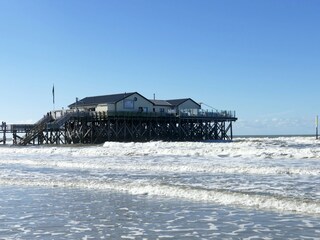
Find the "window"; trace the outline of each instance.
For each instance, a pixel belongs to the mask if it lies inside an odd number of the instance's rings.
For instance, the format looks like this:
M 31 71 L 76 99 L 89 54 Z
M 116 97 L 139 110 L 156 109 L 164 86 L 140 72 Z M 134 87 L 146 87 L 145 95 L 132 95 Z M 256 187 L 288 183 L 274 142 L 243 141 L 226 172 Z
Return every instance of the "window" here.
M 134 101 L 132 100 L 124 100 L 123 104 L 124 102 L 124 109 L 134 109 Z
M 166 111 L 165 110 L 164 108 L 160 108 L 160 112 L 162 113 Z

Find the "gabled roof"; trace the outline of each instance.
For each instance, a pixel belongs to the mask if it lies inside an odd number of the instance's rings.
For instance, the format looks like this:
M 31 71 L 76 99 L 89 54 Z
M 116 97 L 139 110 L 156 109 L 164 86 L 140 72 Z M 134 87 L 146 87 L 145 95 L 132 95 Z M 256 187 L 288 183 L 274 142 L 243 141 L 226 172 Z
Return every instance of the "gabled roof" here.
M 68 106 L 70 108 L 77 106 L 86 106 L 102 104 L 114 104 L 134 94 L 136 94 L 143 98 L 151 103 L 156 106 L 162 106 L 173 107 L 178 106 L 189 100 L 190 100 L 196 104 L 201 108 L 200 104 L 196 103 L 195 101 L 190 98 L 179 99 L 165 100 L 155 100 L 147 99 L 143 96 L 137 92 L 130 92 L 128 93 L 123 93 L 107 95 L 96 96 L 86 97 L 78 101 L 73 103 Z
M 178 106 L 189 100 L 190 100 L 196 104 L 201 108 L 201 105 L 190 98 L 186 98 L 182 99 L 177 99 L 167 100 L 167 102 L 174 106 Z
M 168 107 L 172 106 L 170 103 L 165 100 L 156 100 L 148 99 L 154 104 L 152 105 L 159 106 L 168 106 Z
M 70 108 L 75 106 L 94 105 L 108 103 L 116 103 L 136 93 L 137 94 L 139 93 L 135 92 L 131 92 L 129 93 L 124 93 L 107 95 L 97 96 L 87 97 L 80 100 L 69 105 L 68 107 Z
M 172 105 L 177 106 L 183 103 L 189 99 L 190 98 L 187 98 L 183 99 L 177 99 L 167 100 L 167 102 L 168 102 Z

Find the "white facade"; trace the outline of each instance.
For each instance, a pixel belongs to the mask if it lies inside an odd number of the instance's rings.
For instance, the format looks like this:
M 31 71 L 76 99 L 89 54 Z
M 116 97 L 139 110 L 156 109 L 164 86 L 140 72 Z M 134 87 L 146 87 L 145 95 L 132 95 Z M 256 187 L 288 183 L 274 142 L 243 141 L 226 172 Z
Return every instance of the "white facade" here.
M 96 108 L 95 107 L 95 111 L 99 112 L 103 112 L 108 111 L 109 107 L 108 104 L 98 104 Z
M 187 100 L 181 104 L 177 106 L 177 110 L 190 109 L 201 109 L 201 106 L 193 101 L 194 100 L 189 99 Z
M 201 106 L 192 100 L 191 99 L 187 99 L 187 100 L 183 102 L 177 106 L 176 107 L 175 109 L 178 115 L 179 114 L 190 116 L 197 116 L 199 113 L 200 108 L 201 110 Z
M 153 112 L 160 113 L 169 113 L 170 111 L 173 107 L 171 104 L 164 100 L 151 100 L 151 101 L 153 104 Z
M 111 95 L 99 96 L 88 97 L 74 103 L 69 106 L 72 109 L 77 109 L 81 111 L 112 112 L 150 112 L 148 113 L 156 112 L 154 113 L 173 114 L 188 113 L 188 115 L 193 115 L 198 114 L 199 109 L 201 109 L 201 106 L 191 99 L 185 98 L 187 99 L 165 100 L 151 100 L 147 99 L 138 93 L 136 91 L 132 93 L 116 94 Z
M 117 102 L 115 106 L 115 111 L 120 112 L 124 111 L 127 112 L 151 112 L 153 108 L 153 104 L 151 102 L 140 95 L 136 93 L 133 94 L 127 97 L 122 100 Z
M 73 109 L 78 109 L 80 111 L 95 111 L 97 106 L 96 104 L 88 105 L 82 105 L 78 104 L 80 105 L 73 107 Z
M 166 113 L 171 112 L 169 111 L 173 108 L 171 106 L 167 106 L 155 105 L 154 107 L 153 105 L 154 112 L 161 113 Z

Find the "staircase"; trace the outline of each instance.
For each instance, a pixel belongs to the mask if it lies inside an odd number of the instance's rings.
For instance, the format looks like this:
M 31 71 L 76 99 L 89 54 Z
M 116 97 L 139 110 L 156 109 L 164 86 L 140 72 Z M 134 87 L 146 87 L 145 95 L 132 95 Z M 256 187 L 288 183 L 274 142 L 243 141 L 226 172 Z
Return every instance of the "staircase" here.
M 63 116 L 62 116 L 47 124 L 48 128 L 51 129 L 59 129 L 67 122 L 73 117 L 81 117 L 86 116 L 89 114 L 85 112 L 66 112 L 68 113 L 64 113 Z
M 50 115 L 45 115 L 44 117 L 37 122 L 36 122 L 34 127 L 23 137 L 20 140 L 18 144 L 21 145 L 26 145 L 39 136 L 39 134 L 43 132 L 46 128 L 48 123 L 52 120 L 52 116 Z
M 64 125 L 71 117 L 75 116 L 75 113 L 74 112 L 70 112 L 63 115 L 63 116 L 58 118 L 51 122 L 47 124 L 49 129 L 58 129 Z
M 45 130 L 54 130 L 54 131 L 58 130 L 62 127 L 63 127 L 65 123 L 69 121 L 72 117 L 81 117 L 88 116 L 89 113 L 85 112 L 81 112 L 77 111 L 79 112 L 68 112 L 57 118 L 53 118 L 51 114 L 50 115 L 48 114 L 46 115 L 36 123 L 35 124 L 33 128 L 23 137 L 20 140 L 18 144 L 20 145 L 24 145 L 25 146 L 38 137 L 38 139 Z

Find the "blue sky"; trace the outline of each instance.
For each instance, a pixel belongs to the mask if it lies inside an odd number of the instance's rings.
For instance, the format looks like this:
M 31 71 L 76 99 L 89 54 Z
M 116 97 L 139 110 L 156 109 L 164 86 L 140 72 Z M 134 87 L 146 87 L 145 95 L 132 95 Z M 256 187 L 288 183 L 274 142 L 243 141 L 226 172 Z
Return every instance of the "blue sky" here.
M 1 100 L 0 120 L 10 123 L 35 122 L 44 114 L 53 108 L 51 90 L 55 84 L 56 109 L 66 107 L 78 97 L 137 91 L 147 97 L 152 98 L 154 92 L 159 99 L 166 99 L 190 97 L 197 101 L 206 103 L 218 109 L 236 110 L 239 119 L 235 125 L 235 134 L 310 134 L 314 132 L 314 117 L 319 114 L 320 90 L 320 1 L 312 0 L 232 0 L 163 0 L 159 1 L 137 0 L 105 0 L 101 1 L 61 0 L 54 1 L 44 0 L 0 0 L 0 70 Z

